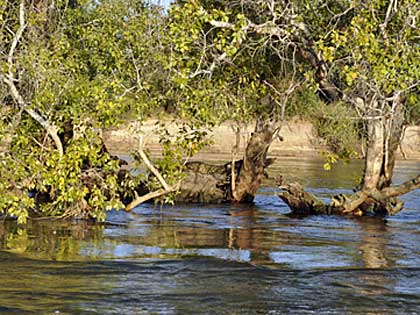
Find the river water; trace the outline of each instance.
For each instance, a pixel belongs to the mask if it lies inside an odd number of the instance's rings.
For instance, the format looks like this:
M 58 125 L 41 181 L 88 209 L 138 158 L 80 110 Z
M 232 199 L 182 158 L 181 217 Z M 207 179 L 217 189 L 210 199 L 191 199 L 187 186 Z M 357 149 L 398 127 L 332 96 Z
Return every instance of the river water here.
M 420 190 L 415 191 L 405 196 L 406 209 L 392 218 L 355 218 L 332 216 L 292 217 L 282 201 L 273 194 L 277 191 L 273 181 L 267 181 L 252 205 L 183 205 L 159 207 L 144 204 L 131 213 L 113 212 L 109 214 L 106 224 L 99 225 L 85 222 L 62 222 L 40 221 L 32 222 L 23 230 L 10 221 L 0 225 L 0 314 L 420 314 Z M 271 175 L 283 174 L 288 179 L 299 179 L 312 191 L 324 197 L 336 192 L 349 192 L 356 182 L 362 168 L 360 161 L 338 166 L 329 172 L 322 171 L 322 161 L 289 159 L 278 161 L 270 170 Z M 397 184 L 420 173 L 420 162 L 400 161 L 395 176 Z

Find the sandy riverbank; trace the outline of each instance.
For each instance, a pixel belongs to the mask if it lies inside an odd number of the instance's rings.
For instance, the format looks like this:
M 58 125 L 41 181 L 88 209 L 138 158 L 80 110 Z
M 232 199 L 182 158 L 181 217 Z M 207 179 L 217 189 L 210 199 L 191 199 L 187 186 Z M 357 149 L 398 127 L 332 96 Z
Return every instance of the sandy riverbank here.
M 281 130 L 280 134 L 283 140 L 276 139 L 271 146 L 269 153 L 271 156 L 284 157 L 318 157 L 321 151 L 325 150 L 324 140 L 318 137 L 312 125 L 308 123 L 297 122 L 295 123 L 286 123 Z M 214 144 L 208 147 L 195 158 L 216 159 L 230 159 L 232 149 L 235 144 L 235 134 L 231 123 L 225 123 L 214 129 L 210 136 Z M 105 131 L 104 136 L 105 142 L 109 150 L 114 153 L 128 152 L 132 151 L 137 145 L 137 141 L 130 129 L 129 125 L 115 129 Z M 403 154 L 399 153 L 400 158 L 404 155 L 407 159 L 420 159 L 420 126 L 411 126 L 406 129 L 401 146 Z M 156 120 L 149 120 L 143 124 L 141 129 L 144 135 L 144 139 L 145 145 L 151 152 L 155 156 L 159 155 L 161 148 L 159 144 L 159 139 L 155 129 Z M 253 124 L 249 124 L 241 129 L 241 150 L 243 150 L 246 141 L 253 129 Z M 174 123 L 168 123 L 167 128 L 171 131 L 177 130 Z

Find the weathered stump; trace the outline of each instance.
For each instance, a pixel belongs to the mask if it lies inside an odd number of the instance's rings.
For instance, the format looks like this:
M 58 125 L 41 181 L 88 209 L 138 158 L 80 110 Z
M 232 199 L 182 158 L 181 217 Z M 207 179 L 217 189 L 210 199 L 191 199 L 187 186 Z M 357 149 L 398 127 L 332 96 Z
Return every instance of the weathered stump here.
M 231 201 L 231 163 L 221 164 L 213 164 L 202 162 L 188 162 L 185 170 L 186 176 L 182 181 L 176 198 L 176 202 L 195 203 L 225 203 Z M 237 173 L 243 161 L 237 161 L 235 164 L 235 173 Z

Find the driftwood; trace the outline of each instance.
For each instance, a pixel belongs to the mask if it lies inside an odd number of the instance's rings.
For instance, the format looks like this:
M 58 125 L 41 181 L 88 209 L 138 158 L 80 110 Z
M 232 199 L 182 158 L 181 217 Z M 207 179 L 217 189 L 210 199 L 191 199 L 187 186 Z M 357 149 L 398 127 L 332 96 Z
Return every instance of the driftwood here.
M 240 160 L 236 160 L 236 156 L 239 145 L 239 131 L 236 132 L 236 143 L 232 152 L 232 161 L 227 163 L 218 165 L 202 162 L 190 162 L 185 165 L 185 178 L 181 181 L 178 192 L 175 198 L 176 202 L 197 203 L 221 203 L 232 202 L 241 203 L 252 202 L 260 186 L 261 180 L 268 176 L 265 170 L 275 160 L 267 158 L 267 152 L 277 128 L 278 123 L 275 121 L 259 119 L 256 123 L 254 131 L 251 135 L 245 149 L 244 157 Z
M 370 213 L 377 215 L 394 215 L 403 209 L 403 202 L 397 197 L 410 191 L 420 188 L 420 175 L 400 185 L 388 187 L 381 190 L 374 190 L 370 191 L 362 190 L 349 195 L 341 194 L 332 197 L 329 205 L 317 198 L 312 194 L 305 191 L 303 187 L 298 183 L 285 183 L 281 177 L 278 181 L 279 188 L 283 191 L 277 195 L 289 206 L 293 213 L 310 215 L 317 214 L 329 214 L 350 215 L 361 216 Z
M 282 191 L 278 196 L 289 206 L 293 213 L 298 214 L 305 214 L 309 215 L 318 214 L 330 214 L 330 208 L 327 204 L 326 206 L 323 201 L 318 199 L 314 195 L 307 192 L 304 189 L 299 183 L 295 182 L 294 183 L 286 184 L 279 183 Z
M 234 163 L 234 170 L 232 171 L 232 163 L 221 164 L 220 165 L 202 162 L 190 162 L 186 164 L 185 172 L 186 176 L 182 181 L 176 199 L 177 202 L 193 203 L 225 203 L 231 201 L 231 184 L 232 172 L 236 177 L 243 162 L 242 160 L 241 160 Z

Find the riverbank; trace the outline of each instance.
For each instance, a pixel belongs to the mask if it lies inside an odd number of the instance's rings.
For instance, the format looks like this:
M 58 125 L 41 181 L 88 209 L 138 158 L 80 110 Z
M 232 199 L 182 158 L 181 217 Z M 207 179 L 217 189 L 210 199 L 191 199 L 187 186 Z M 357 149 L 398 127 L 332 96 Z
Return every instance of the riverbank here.
M 269 151 L 270 156 L 279 157 L 300 157 L 305 158 L 318 157 L 322 151 L 326 151 L 325 141 L 316 135 L 316 130 L 310 123 L 300 122 L 295 122 L 291 123 L 285 123 L 280 132 L 280 137 L 274 140 Z M 215 128 L 208 136 L 214 143 L 194 157 L 198 159 L 217 160 L 230 159 L 232 149 L 235 145 L 236 138 L 234 129 L 232 123 L 227 122 Z M 114 154 L 130 152 L 138 145 L 137 140 L 133 135 L 130 123 L 120 128 L 108 130 L 104 132 L 104 138 L 107 148 Z M 400 158 L 420 160 L 420 126 L 411 126 L 406 128 L 398 155 Z M 158 135 L 156 131 L 156 126 L 157 120 L 148 120 L 142 126 L 143 138 L 146 148 L 150 150 L 152 156 L 159 156 L 161 149 Z M 251 123 L 241 128 L 240 136 L 241 140 L 240 147 L 240 154 L 242 153 L 249 137 L 255 126 Z M 168 123 L 167 127 L 170 133 L 176 130 L 176 125 L 173 123 Z

